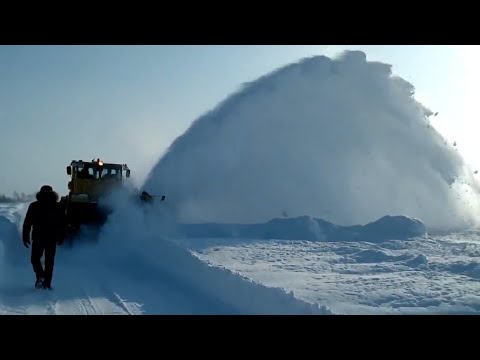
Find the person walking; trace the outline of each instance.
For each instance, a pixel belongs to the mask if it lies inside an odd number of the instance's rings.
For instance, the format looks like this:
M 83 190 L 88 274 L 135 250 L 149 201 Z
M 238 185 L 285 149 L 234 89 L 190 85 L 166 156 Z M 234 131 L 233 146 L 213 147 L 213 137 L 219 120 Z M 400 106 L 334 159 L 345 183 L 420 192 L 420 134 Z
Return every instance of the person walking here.
M 58 201 L 59 197 L 50 185 L 44 185 L 36 195 L 36 200 L 29 205 L 24 221 L 22 235 L 24 247 L 29 248 L 31 243 L 31 263 L 36 277 L 35 288 L 51 289 L 57 245 L 61 245 L 64 241 L 65 229 L 65 214 L 61 205 Z M 42 267 L 41 259 L 44 254 L 45 258 L 45 268 Z

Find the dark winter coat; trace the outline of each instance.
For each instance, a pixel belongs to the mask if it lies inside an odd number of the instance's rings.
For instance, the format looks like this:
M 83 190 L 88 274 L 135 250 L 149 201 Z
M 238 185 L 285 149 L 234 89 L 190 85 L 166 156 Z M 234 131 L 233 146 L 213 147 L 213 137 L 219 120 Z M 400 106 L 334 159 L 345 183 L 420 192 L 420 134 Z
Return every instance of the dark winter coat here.
M 39 191 L 36 196 L 37 201 L 33 202 L 29 205 L 23 225 L 23 234 L 22 232 L 23 241 L 26 242 L 30 239 L 30 233 L 33 241 L 39 240 L 43 242 L 53 242 L 62 243 L 65 231 L 65 215 L 62 207 L 58 200 L 58 194 L 53 191 Z

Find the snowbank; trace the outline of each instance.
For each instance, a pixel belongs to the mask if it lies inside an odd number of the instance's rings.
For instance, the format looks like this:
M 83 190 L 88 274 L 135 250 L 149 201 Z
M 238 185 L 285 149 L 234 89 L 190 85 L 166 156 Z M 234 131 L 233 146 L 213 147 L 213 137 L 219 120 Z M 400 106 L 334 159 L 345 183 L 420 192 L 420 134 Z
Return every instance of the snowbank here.
M 150 217 L 137 208 L 133 207 L 120 210 L 113 214 L 100 237 L 98 245 L 93 248 L 87 247 L 83 249 L 91 254 L 80 253 L 82 258 L 89 258 L 92 262 L 96 257 L 100 261 L 121 267 L 123 272 L 138 273 L 141 278 L 153 277 L 158 284 L 171 283 L 173 287 L 190 294 L 195 303 L 203 304 L 202 312 L 213 313 L 252 314 L 327 314 L 331 312 L 326 308 L 304 302 L 294 297 L 293 293 L 288 293 L 282 289 L 267 287 L 237 274 L 227 269 L 217 267 L 207 263 L 196 257 L 189 251 L 160 236 L 162 226 L 158 218 L 154 214 Z M 145 271 L 139 270 L 148 267 Z
M 22 216 L 24 216 L 28 207 L 28 204 L 22 203 L 18 203 L 14 204 L 0 204 L 0 216 L 2 216 L 14 223 L 18 224 L 23 220 Z
M 395 239 L 396 240 L 404 240 L 427 235 L 427 229 L 423 222 L 418 219 L 415 219 L 404 216 L 385 216 L 380 219 L 364 226 L 360 230 L 359 240 L 368 239 L 368 241 L 379 241 Z M 346 229 L 349 230 L 353 228 L 351 227 Z
M 17 204 L 0 206 L 0 244 L 3 244 L 3 251 L 4 255 L 3 260 L 0 261 L 6 264 L 28 266 L 30 266 L 30 249 L 25 248 L 21 240 L 21 233 L 23 221 L 24 220 L 29 203 L 17 203 Z
M 456 228 L 477 224 L 480 207 L 478 184 L 458 153 L 428 122 L 432 112 L 414 99 L 414 86 L 399 77 L 392 76 L 391 65 L 367 60 L 363 52 L 351 51 L 336 59 L 320 56 L 311 57 L 287 66 L 246 85 L 211 111 L 197 119 L 188 130 L 176 140 L 148 175 L 145 185 L 147 192 L 166 194 L 183 222 L 260 223 L 287 213 L 291 218 L 306 214 L 342 225 L 365 224 L 388 214 L 402 214 L 422 219 L 429 228 Z
M 75 247 L 62 246 L 57 249 L 55 284 L 60 284 L 55 293 L 58 300 L 74 310 L 73 302 L 81 300 L 88 292 L 92 292 L 94 297 L 109 296 L 113 293 L 120 292 L 126 301 L 133 301 L 144 307 L 146 313 L 229 314 L 331 314 L 327 308 L 305 302 L 298 299 L 291 293 L 278 288 L 267 287 L 226 269 L 214 266 L 203 261 L 187 250 L 160 236 L 177 228 L 162 208 L 155 211 L 148 207 L 139 208 L 126 194 L 118 193 L 110 200 L 115 202 L 116 210 L 102 230 L 97 243 L 91 238 L 79 239 Z M 24 274 L 31 274 L 30 250 L 25 249 L 22 244 L 19 229 L 22 219 L 22 209 L 18 209 L 17 224 L 0 214 L 0 280 L 4 283 L 15 284 L 15 278 L 19 270 Z M 69 284 L 73 281 L 80 281 L 83 285 L 73 288 Z M 180 306 L 176 303 L 180 299 L 185 303 Z M 110 290 L 97 290 L 113 286 Z
M 18 238 L 18 233 L 16 225 L 10 220 L 6 217 L 0 214 L 0 282 L 3 282 L 6 278 L 7 266 L 9 261 L 12 257 L 12 255 L 14 259 L 18 249 L 15 245 L 15 242 Z
M 380 242 L 390 240 L 406 240 L 427 235 L 427 229 L 421 221 L 403 216 L 386 216 L 374 222 L 364 225 L 351 226 L 345 227 L 336 225 L 321 219 L 317 219 L 306 216 L 295 218 L 278 218 L 262 224 L 217 224 L 213 223 L 201 224 L 185 224 L 181 227 L 180 234 L 188 238 L 240 238 L 263 239 L 307 240 L 316 241 L 359 241 Z
M 23 260 L 22 258 L 28 257 L 28 262 L 30 261 L 29 257 L 29 253 L 26 253 L 19 233 L 17 224 L 16 224 L 3 215 L 0 215 L 0 263 L 5 264 L 17 264 Z

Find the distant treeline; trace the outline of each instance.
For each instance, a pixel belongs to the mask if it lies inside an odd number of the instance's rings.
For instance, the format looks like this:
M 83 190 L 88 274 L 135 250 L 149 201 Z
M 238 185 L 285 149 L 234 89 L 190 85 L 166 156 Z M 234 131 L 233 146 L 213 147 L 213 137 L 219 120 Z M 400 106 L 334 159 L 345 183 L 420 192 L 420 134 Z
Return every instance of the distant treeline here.
M 0 203 L 15 203 L 28 202 L 33 200 L 35 196 L 34 194 L 26 195 L 28 194 L 23 193 L 23 191 L 20 195 L 18 192 L 14 191 L 13 196 L 9 197 L 3 194 L 0 194 Z

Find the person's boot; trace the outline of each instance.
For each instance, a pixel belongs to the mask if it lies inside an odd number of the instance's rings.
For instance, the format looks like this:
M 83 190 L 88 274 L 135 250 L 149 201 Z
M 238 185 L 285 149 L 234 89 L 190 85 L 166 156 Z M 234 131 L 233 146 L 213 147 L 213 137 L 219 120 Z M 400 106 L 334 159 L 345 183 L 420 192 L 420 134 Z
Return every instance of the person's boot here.
M 43 283 L 43 289 L 45 289 L 52 290 L 51 285 L 46 283 Z
M 35 288 L 39 289 L 43 287 L 44 285 L 44 281 L 43 277 L 39 276 L 37 276 L 35 284 Z
M 51 290 L 51 279 L 48 278 L 48 275 L 44 280 L 42 285 L 43 289 L 47 289 Z

